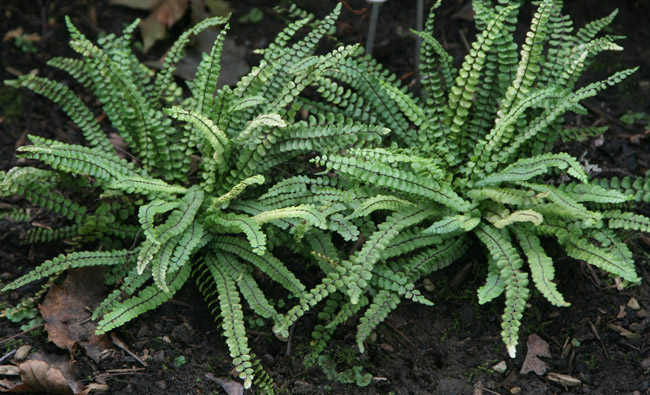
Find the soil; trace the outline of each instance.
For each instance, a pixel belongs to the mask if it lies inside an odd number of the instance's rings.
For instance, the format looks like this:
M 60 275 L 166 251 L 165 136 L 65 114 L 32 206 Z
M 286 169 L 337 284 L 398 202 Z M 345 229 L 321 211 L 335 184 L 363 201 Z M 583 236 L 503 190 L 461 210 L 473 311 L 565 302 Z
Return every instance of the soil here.
M 534 293 L 523 321 L 517 358 L 509 359 L 500 337 L 500 302 L 479 306 L 474 292 L 483 280 L 479 272 L 482 262 L 467 260 L 427 278 L 435 290 L 420 289 L 436 305 L 432 308 L 405 302 L 376 330 L 376 339 L 363 355 L 354 354 L 354 321 L 337 332 L 331 346 L 342 363 L 360 364 L 375 377 L 366 388 L 330 382 L 319 368 L 304 369 L 300 352 L 307 347 L 313 322 L 309 315 L 299 321 L 294 330 L 291 349 L 274 337 L 269 327 L 250 329 L 253 349 L 282 393 L 427 394 L 543 394 L 570 393 L 599 394 L 650 394 L 650 268 L 647 255 L 640 254 L 636 270 L 643 279 L 641 286 L 618 291 L 589 267 L 566 258 L 555 263 L 560 290 L 571 303 L 569 308 L 555 308 Z M 230 359 L 219 329 L 197 290 L 188 283 L 168 304 L 131 322 L 115 333 L 136 356 L 151 356 L 146 367 L 117 347 L 97 364 L 81 352 L 75 355 L 80 367 L 77 377 L 84 383 L 106 382 L 113 394 L 184 394 L 223 393 L 223 389 L 210 377 L 232 380 Z M 623 68 L 640 66 L 640 71 L 625 82 L 585 102 L 590 114 L 567 119 L 575 125 L 609 125 L 606 135 L 560 148 L 585 157 L 602 169 L 602 175 L 643 175 L 650 167 L 648 120 L 627 124 L 620 119 L 627 111 L 650 114 L 650 32 L 643 18 L 650 13 L 649 1 L 588 0 L 568 3 L 565 8 L 577 27 L 621 7 L 610 33 L 626 35 L 623 52 L 602 54 L 582 82 L 599 79 Z M 70 78 L 44 65 L 53 56 L 71 56 L 63 16 L 69 14 L 82 31 L 94 39 L 100 32 L 118 33 L 126 22 L 146 16 L 146 12 L 108 5 L 106 1 L 41 0 L 34 2 L 3 0 L 0 6 L 0 35 L 22 26 L 25 33 L 37 33 L 43 37 L 31 54 L 8 40 L 0 42 L 0 76 L 2 80 L 35 70 L 41 75 L 68 82 Z M 61 110 L 41 96 L 0 87 L 0 170 L 5 171 L 17 164 L 13 150 L 24 143 L 27 132 L 74 143 L 81 140 L 77 129 Z M 373 51 L 378 60 L 408 83 L 413 81 L 414 40 L 407 30 L 415 26 L 414 2 L 392 0 L 381 6 L 379 27 Z M 246 50 L 245 60 L 252 66 L 258 60 L 251 50 L 265 46 L 284 24 L 272 12 L 273 1 L 232 1 L 233 16 L 229 35 Z M 20 233 L 7 221 L 0 220 L 0 278 L 4 281 L 14 278 L 43 260 L 64 250 L 66 245 L 56 243 L 22 248 L 16 244 Z M 446 0 L 437 14 L 436 34 L 458 63 L 466 52 L 466 40 L 472 42 L 475 31 L 463 8 L 465 0 Z M 572 388 L 550 380 L 548 375 L 520 374 L 529 334 L 537 334 L 550 345 L 549 371 L 579 379 L 581 384 Z M 366 1 L 348 0 L 337 26 L 337 35 L 347 43 L 364 41 L 370 13 Z M 17 344 L 31 344 L 35 349 L 56 350 L 40 329 L 23 334 L 16 323 L 0 320 L 0 354 L 14 350 Z M 254 26 L 236 21 L 254 5 L 264 10 L 264 19 Z M 299 3 L 321 17 L 336 4 L 335 0 Z M 144 59 L 158 59 L 172 41 L 159 42 Z M 5 304 L 13 302 L 35 289 L 24 289 L 2 297 Z M 176 37 L 190 22 L 186 16 L 170 30 L 170 37 Z M 648 251 L 650 243 L 642 237 L 634 243 L 636 252 Z M 500 374 L 493 366 L 505 360 L 506 370 Z M 530 5 L 521 14 L 532 15 Z M 524 22 L 518 34 L 526 31 Z M 639 309 L 630 300 L 639 301 Z

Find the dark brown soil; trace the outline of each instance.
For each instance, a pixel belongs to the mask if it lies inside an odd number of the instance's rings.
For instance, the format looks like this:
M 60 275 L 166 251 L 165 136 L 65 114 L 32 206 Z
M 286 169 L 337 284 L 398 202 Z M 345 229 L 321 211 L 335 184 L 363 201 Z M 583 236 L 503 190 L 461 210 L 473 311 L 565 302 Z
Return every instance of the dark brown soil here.
M 427 394 L 548 394 L 563 393 L 608 394 L 650 394 L 650 268 L 646 256 L 639 256 L 638 271 L 644 282 L 639 286 L 618 292 L 588 267 L 568 259 L 556 262 L 559 289 L 573 306 L 557 309 L 534 293 L 525 316 L 517 359 L 509 359 L 500 338 L 499 318 L 503 306 L 498 302 L 479 307 L 474 291 L 481 285 L 480 262 L 460 263 L 429 278 L 436 290 L 422 292 L 437 304 L 433 308 L 404 302 L 377 331 L 377 338 L 363 355 L 353 354 L 355 322 L 339 330 L 330 345 L 343 363 L 360 364 L 375 377 L 369 387 L 361 388 L 329 382 L 319 368 L 304 369 L 301 352 L 308 344 L 314 317 L 306 316 L 294 328 L 291 352 L 287 352 L 287 344 L 276 340 L 268 326 L 250 330 L 254 350 L 282 393 Z M 133 321 L 116 332 L 134 354 L 151 357 L 147 368 L 118 348 L 97 364 L 81 353 L 75 355 L 81 366 L 78 376 L 84 384 L 104 380 L 115 394 L 155 394 L 224 393 L 206 374 L 229 380 L 232 367 L 219 329 L 195 288 L 188 284 L 170 303 Z M 623 68 L 642 66 L 632 79 L 586 102 L 591 114 L 568 120 L 578 125 L 606 125 L 610 127 L 603 140 L 594 139 L 562 148 L 580 156 L 585 152 L 590 163 L 599 165 L 606 175 L 640 175 L 650 168 L 648 120 L 628 125 L 619 118 L 628 111 L 650 113 L 650 31 L 647 27 L 650 3 L 641 0 L 567 2 L 567 8 L 577 27 L 621 7 L 611 33 L 627 35 L 624 52 L 601 55 L 584 81 L 596 80 Z M 0 6 L 0 35 L 21 26 L 26 33 L 39 33 L 43 38 L 34 54 L 25 52 L 9 41 L 0 42 L 0 80 L 33 71 L 69 82 L 44 64 L 53 56 L 70 55 L 63 15 L 70 15 L 83 32 L 94 38 L 101 32 L 116 33 L 128 22 L 147 13 L 108 5 L 106 1 L 45 0 L 41 1 L 3 0 Z M 69 119 L 50 101 L 34 94 L 0 87 L 0 170 L 6 171 L 17 163 L 13 151 L 29 133 L 79 142 L 79 134 Z M 412 81 L 414 40 L 407 30 L 415 25 L 414 1 L 391 0 L 382 6 L 374 53 L 376 58 L 408 83 Z M 272 1 L 232 1 L 234 14 L 230 35 L 250 51 L 246 58 L 252 66 L 256 60 L 250 49 L 266 45 L 283 24 L 272 14 Z M 15 244 L 19 233 L 0 219 L 0 278 L 6 281 L 65 249 L 65 245 L 53 244 L 42 247 L 20 247 Z M 473 23 L 458 14 L 466 1 L 446 0 L 438 13 L 436 34 L 459 62 L 466 51 L 463 37 L 473 41 Z M 532 373 L 520 375 L 528 335 L 535 333 L 551 345 L 550 371 L 582 380 L 579 387 L 566 387 Z M 364 0 L 348 0 L 339 22 L 337 34 L 348 43 L 364 41 L 370 12 L 353 13 L 368 6 Z M 260 6 L 266 15 L 259 25 L 241 25 L 235 21 L 253 5 Z M 39 330 L 16 338 L 39 349 L 54 350 Z M 337 3 L 333 0 L 301 3 L 321 17 Z M 0 340 L 21 332 L 17 325 L 0 320 Z M 170 45 L 170 41 L 157 44 L 148 58 L 155 59 Z M 649 239 L 639 239 L 634 246 L 640 252 L 649 250 Z M 16 340 L 0 345 L 0 355 L 14 350 Z M 493 365 L 505 360 L 508 369 L 503 373 L 494 372 Z M 169 35 L 177 35 L 189 22 L 185 17 Z M 15 302 L 22 294 L 3 295 L 3 303 Z M 624 337 L 615 327 L 625 328 L 640 336 Z M 626 305 L 632 297 L 641 303 L 640 311 Z M 182 355 L 186 362 L 174 364 Z M 530 15 L 530 6 L 521 15 Z

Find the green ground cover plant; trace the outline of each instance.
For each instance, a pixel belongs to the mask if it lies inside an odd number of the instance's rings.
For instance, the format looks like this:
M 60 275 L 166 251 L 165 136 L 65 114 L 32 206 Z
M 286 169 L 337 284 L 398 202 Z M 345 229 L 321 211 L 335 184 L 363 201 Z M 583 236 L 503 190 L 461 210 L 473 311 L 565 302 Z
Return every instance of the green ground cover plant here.
M 154 72 L 142 64 L 130 50 L 131 36 L 139 22 L 128 25 L 122 36 L 107 36 L 94 45 L 67 19 L 72 48 L 81 55 L 77 58 L 54 58 L 47 64 L 65 71 L 96 96 L 111 124 L 111 131 L 123 138 L 127 150 L 115 148 L 91 111 L 67 85 L 30 74 L 4 83 L 27 89 L 48 97 L 60 106 L 80 128 L 89 146 L 75 145 L 31 135 L 30 144 L 19 148 L 19 156 L 42 166 L 19 166 L 0 174 L 0 197 L 23 196 L 26 200 L 49 210 L 65 224 L 51 229 L 35 227 L 26 233 L 25 244 L 62 239 L 73 240 L 78 250 L 51 259 L 1 288 L 5 292 L 77 267 L 105 266 L 109 283 L 121 283 L 95 310 L 92 317 L 98 320 L 97 333 L 105 333 L 168 301 L 194 274 L 199 287 L 219 318 L 236 369 L 248 389 L 257 371 L 246 336 L 242 297 L 256 316 L 277 321 L 281 318 L 275 307 L 269 303 L 255 278 L 262 274 L 286 289 L 286 295 L 303 296 L 306 287 L 272 251 L 279 247 L 300 252 L 302 239 L 315 230 L 345 232 L 338 227 L 347 224 L 338 213 L 348 207 L 338 202 L 348 195 L 326 179 L 311 182 L 311 190 L 288 199 L 275 199 L 272 194 L 286 174 L 297 175 L 301 168 L 285 164 L 313 149 L 317 139 L 319 152 L 338 152 L 342 147 L 365 146 L 378 142 L 388 129 L 324 115 L 298 121 L 296 98 L 323 73 L 357 50 L 357 46 L 342 46 L 324 55 L 314 54 L 319 41 L 331 29 L 341 7 L 322 20 L 303 18 L 289 25 L 264 53 L 262 61 L 233 88 L 217 88 L 220 54 L 227 27 L 227 18 L 208 18 L 184 33 L 171 48 L 160 71 Z M 191 35 L 214 26 L 224 26 L 210 53 L 205 55 L 185 96 L 173 78 L 173 72 Z M 22 208 L 3 213 L 16 220 L 29 221 Z M 309 23 L 312 28 L 295 38 L 295 33 Z
M 88 146 L 74 145 L 34 136 L 18 152 L 29 164 L 0 173 L 0 197 L 19 195 L 59 216 L 63 225 L 54 229 L 32 228 L 23 240 L 28 244 L 65 238 L 74 242 L 76 251 L 53 258 L 2 288 L 5 292 L 77 267 L 105 266 L 109 285 L 120 284 L 93 313 L 100 333 L 112 330 L 167 301 L 193 276 L 220 323 L 236 369 L 247 388 L 256 380 L 268 392 L 273 386 L 250 351 L 244 323 L 267 319 L 279 339 L 289 339 L 291 326 L 308 311 L 317 311 L 317 320 L 304 364 L 319 364 L 330 379 L 367 386 L 372 377 L 327 347 L 336 328 L 359 315 L 356 339 L 360 352 L 373 331 L 404 298 L 432 306 L 415 285 L 420 279 L 455 262 L 472 249 L 487 267 L 487 280 L 477 293 L 481 304 L 503 296 L 502 337 L 509 355 L 515 356 L 524 309 L 533 288 L 555 306 L 568 306 L 555 284 L 552 254 L 564 254 L 597 267 L 624 286 L 637 283 L 632 251 L 624 242 L 627 233 L 650 230 L 650 219 L 629 210 L 632 201 L 649 200 L 650 183 L 643 178 L 592 182 L 579 160 L 566 153 L 550 152 L 555 142 L 600 133 L 604 130 L 563 128 L 564 114 L 587 112 L 579 102 L 623 80 L 635 70 L 621 70 L 607 79 L 579 87 L 576 82 L 593 57 L 603 50 L 621 50 L 617 37 L 601 33 L 617 12 L 575 30 L 558 0 L 539 1 L 523 45 L 515 43 L 514 32 L 522 1 L 473 1 L 478 36 L 458 69 L 433 34 L 436 3 L 422 32 L 412 32 L 422 38 L 422 97 L 416 97 L 357 46 L 342 46 L 330 35 L 341 5 L 321 21 L 291 6 L 287 13 L 294 20 L 262 54 L 263 60 L 233 88 L 217 88 L 219 55 L 227 27 L 226 18 L 208 18 L 179 37 L 158 73 L 141 64 L 129 48 L 136 21 L 120 37 L 107 36 L 94 45 L 68 21 L 72 47 L 81 58 L 55 58 L 48 65 L 64 70 L 97 97 L 115 132 L 124 140 L 127 150 L 116 150 L 92 112 L 67 85 L 31 75 L 5 82 L 40 93 L 60 105 L 82 131 Z M 225 26 L 210 53 L 205 55 L 185 93 L 173 80 L 173 71 L 191 35 L 211 26 Z M 323 279 L 309 290 L 295 273 L 295 264 L 317 270 Z M 287 298 L 276 304 L 267 299 L 260 278 L 280 285 Z M 324 37 L 338 49 L 322 55 L 315 52 Z M 4 213 L 15 220 L 30 221 L 22 209 Z M 343 358 L 345 370 L 336 370 Z
M 360 204 L 348 218 L 372 216 L 377 230 L 365 234 L 365 244 L 336 265 L 335 287 L 346 296 L 338 299 L 340 313 L 331 315 L 321 331 L 328 334 L 343 321 L 339 317 L 367 306 L 360 319 L 356 340 L 361 351 L 371 332 L 404 297 L 427 304 L 414 285 L 421 277 L 452 263 L 471 246 L 485 251 L 486 283 L 478 291 L 479 303 L 487 303 L 503 294 L 502 337 L 511 358 L 516 356 L 521 319 L 532 288 L 537 290 L 554 306 L 570 305 L 557 290 L 551 252 L 564 254 L 597 267 L 623 286 L 639 282 L 631 250 L 624 242 L 630 233 L 650 231 L 650 219 L 627 209 L 631 200 L 647 200 L 647 180 L 642 177 L 620 186 L 617 179 L 609 189 L 606 181 L 591 182 L 579 160 L 564 152 L 550 152 L 557 140 L 568 141 L 603 132 L 602 128 L 576 130 L 562 127 L 565 113 L 587 113 L 580 101 L 622 81 L 637 69 L 621 70 L 604 80 L 577 87 L 577 81 L 594 56 L 605 50 L 623 50 L 616 42 L 621 37 L 599 34 L 615 17 L 616 11 L 575 31 L 568 17 L 562 14 L 562 1 L 539 1 L 523 45 L 516 45 L 513 36 L 521 2 L 503 1 L 473 1 L 478 36 L 458 70 L 433 33 L 434 13 L 432 9 L 424 32 L 412 32 L 422 38 L 422 97 L 416 98 L 401 87 L 376 75 L 376 88 L 359 94 L 360 99 L 336 81 L 353 84 L 342 69 L 323 96 L 331 101 L 328 111 L 357 119 L 360 107 L 373 123 L 391 128 L 390 141 L 384 148 L 348 149 L 345 153 L 322 155 L 311 161 L 336 174 L 355 187 Z M 340 104 L 334 97 L 355 97 Z M 324 279 L 323 287 L 333 281 L 329 278 Z

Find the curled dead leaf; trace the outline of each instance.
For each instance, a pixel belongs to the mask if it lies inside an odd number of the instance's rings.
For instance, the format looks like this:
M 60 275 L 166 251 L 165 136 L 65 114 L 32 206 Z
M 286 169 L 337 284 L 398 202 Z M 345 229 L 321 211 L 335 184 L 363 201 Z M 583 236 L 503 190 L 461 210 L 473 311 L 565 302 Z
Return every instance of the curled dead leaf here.
M 126 6 L 132 8 L 142 9 L 152 11 L 148 17 L 141 21 L 140 26 L 144 45 L 143 50 L 145 53 L 154 45 L 157 40 L 164 38 L 168 27 L 173 26 L 176 22 L 182 18 L 188 8 L 189 0 L 111 0 L 109 4 Z
M 51 288 L 43 302 L 39 307 L 44 321 L 49 340 L 61 348 L 69 351 L 72 356 L 78 346 L 85 350 L 86 354 L 96 362 L 100 361 L 102 351 L 112 346 L 106 335 L 95 335 L 96 323 L 90 320 L 91 312 L 103 299 L 103 292 L 104 276 L 102 268 L 89 267 L 70 271 L 65 281 L 60 285 L 56 285 Z
M 535 334 L 531 334 L 528 338 L 527 345 L 527 353 L 524 362 L 520 371 L 521 374 L 526 374 L 530 372 L 533 372 L 540 376 L 544 375 L 549 368 L 548 364 L 539 357 L 551 358 L 550 349 L 548 343 Z
M 20 363 L 5 373 L 5 375 L 20 376 L 12 378 L 10 377 L 0 380 L 0 391 L 5 392 L 45 392 L 53 394 L 76 395 L 83 395 L 88 394 L 89 390 L 83 388 L 82 384 L 76 379 L 76 375 L 78 367 L 76 362 L 70 359 L 70 356 L 66 354 L 61 355 L 51 354 L 47 354 L 39 352 L 32 355 L 31 359 Z

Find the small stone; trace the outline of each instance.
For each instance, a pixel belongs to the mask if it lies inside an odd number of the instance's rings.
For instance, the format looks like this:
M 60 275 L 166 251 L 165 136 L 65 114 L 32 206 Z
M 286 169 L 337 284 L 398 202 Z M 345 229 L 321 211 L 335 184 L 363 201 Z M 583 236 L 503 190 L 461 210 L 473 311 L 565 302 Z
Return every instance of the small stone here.
M 633 297 L 631 297 L 627 303 L 627 306 L 632 309 L 635 310 L 640 310 L 641 308 L 641 307 L 637 299 Z
M 514 387 L 510 389 L 510 393 L 514 395 L 520 394 L 522 391 L 523 390 L 519 387 Z
M 153 356 L 153 361 L 157 363 L 161 363 L 165 361 L 165 352 L 162 350 L 158 350 L 160 351 L 156 351 Z
M 194 332 L 190 325 L 183 323 L 173 328 L 171 335 L 170 333 L 170 338 L 177 343 L 191 344 L 193 337 Z
M 433 292 L 435 289 L 435 287 L 431 280 L 429 278 L 425 278 L 423 281 L 423 286 L 425 290 L 429 292 Z
M 639 309 L 641 310 L 637 311 L 637 316 L 642 319 L 650 317 L 650 312 L 644 309 Z
M 19 347 L 14 356 L 14 359 L 19 362 L 26 360 L 26 359 L 30 352 L 32 348 L 30 345 L 24 345 L 20 347 Z
M 166 387 L 166 382 L 164 380 L 160 380 L 155 382 L 156 386 L 160 388 L 162 390 L 166 390 L 167 386 Z
M 135 336 L 139 339 L 145 338 L 148 337 L 150 332 L 149 331 L 147 326 L 145 325 L 143 325 L 138 331 L 137 335 Z
M 505 361 L 501 361 L 493 366 L 493 370 L 497 372 L 502 374 L 506 372 L 507 368 L 507 365 Z
M 641 361 L 640 364 L 644 371 L 646 371 L 650 370 L 650 357 L 648 358 L 646 358 Z

